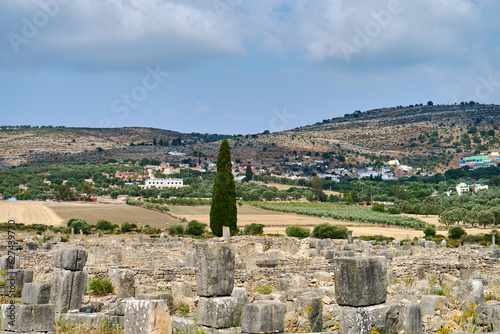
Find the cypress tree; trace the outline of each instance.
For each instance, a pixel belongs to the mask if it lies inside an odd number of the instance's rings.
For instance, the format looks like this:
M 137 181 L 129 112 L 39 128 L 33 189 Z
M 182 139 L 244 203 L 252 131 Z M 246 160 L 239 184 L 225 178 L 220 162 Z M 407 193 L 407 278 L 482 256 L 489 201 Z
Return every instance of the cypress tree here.
M 217 171 L 214 183 L 212 198 L 212 203 L 210 213 L 210 227 L 214 235 L 221 237 L 223 233 L 223 226 L 227 226 L 230 228 L 232 236 L 237 233 L 237 216 L 236 195 L 234 177 L 232 173 L 232 169 L 230 147 L 227 139 L 224 139 L 221 144 L 218 155 L 217 162 Z

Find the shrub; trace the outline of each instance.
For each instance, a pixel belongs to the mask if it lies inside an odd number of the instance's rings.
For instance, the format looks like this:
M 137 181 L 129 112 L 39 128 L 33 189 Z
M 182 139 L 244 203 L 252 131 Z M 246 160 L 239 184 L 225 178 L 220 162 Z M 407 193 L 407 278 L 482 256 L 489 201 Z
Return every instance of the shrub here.
M 133 231 L 131 230 L 138 227 L 134 224 L 130 224 L 130 223 L 126 221 L 127 222 L 122 223 L 120 229 L 122 233 L 127 233 Z
M 117 226 L 106 220 L 98 220 L 98 221 L 95 227 L 97 229 L 95 230 L 109 231 L 113 231 Z
M 81 219 L 77 219 L 71 218 L 67 223 L 68 228 L 70 229 L 74 229 L 74 233 L 80 233 L 81 230 L 84 234 L 90 234 L 91 232 L 91 227 L 85 220 Z
M 271 294 L 273 291 L 273 287 L 269 284 L 262 284 L 257 288 L 257 292 L 261 294 Z
M 184 232 L 184 227 L 181 225 L 173 225 L 168 228 L 167 229 L 170 235 L 182 235 Z
M 450 228 L 448 232 L 448 234 L 449 238 L 454 239 L 460 239 L 462 236 L 467 234 L 461 227 L 457 226 L 456 227 Z
M 374 205 L 371 209 L 373 211 L 385 213 L 385 209 L 384 205 L 380 204 L 376 204 L 378 205 Z
M 328 223 L 324 223 L 314 227 L 312 234 L 313 237 L 316 238 L 323 239 L 327 238 L 336 239 L 347 239 L 348 235 L 348 231 L 346 227 L 342 226 L 333 225 Z
M 390 207 L 388 211 L 389 211 L 390 214 L 399 214 L 402 212 L 399 210 L 400 209 L 394 206 L 393 206 L 391 207 Z
M 178 307 L 179 313 L 183 316 L 188 316 L 190 312 L 189 306 L 187 304 L 183 303 L 181 303 Z
M 434 228 L 430 226 L 426 227 L 423 231 L 423 233 L 424 233 L 426 237 L 434 237 L 436 236 L 436 232 L 435 228 Z
M 185 234 L 195 236 L 202 236 L 205 231 L 206 224 L 200 222 L 196 220 L 193 220 L 188 223 L 187 227 L 184 232 Z
M 111 282 L 106 278 L 96 278 L 90 280 L 88 285 L 89 287 L 89 294 L 94 295 L 102 296 L 113 292 L 113 287 Z
M 287 236 L 301 238 L 306 238 L 310 236 L 310 230 L 301 226 L 297 225 L 291 225 L 293 226 L 288 226 L 285 231 Z
M 264 225 L 260 224 L 253 223 L 249 225 L 246 225 L 244 229 L 244 234 L 247 235 L 262 235 L 263 233 L 263 229 Z

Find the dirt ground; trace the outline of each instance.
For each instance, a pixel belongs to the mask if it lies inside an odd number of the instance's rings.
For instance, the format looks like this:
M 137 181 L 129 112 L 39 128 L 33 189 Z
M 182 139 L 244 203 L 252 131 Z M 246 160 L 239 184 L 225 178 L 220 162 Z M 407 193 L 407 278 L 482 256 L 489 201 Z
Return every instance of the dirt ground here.
M 40 224 L 56 226 L 63 224 L 63 219 L 56 214 L 53 210 L 47 207 L 46 202 L 36 201 L 0 201 L 0 222 L 6 222 L 9 220 L 13 220 L 17 223 L 28 225 L 29 224 Z
M 56 226 L 65 225 L 68 220 L 72 218 L 77 218 L 86 220 L 90 224 L 96 224 L 98 220 L 103 219 L 119 225 L 126 221 L 137 224 L 139 227 L 147 225 L 157 228 L 165 228 L 173 224 L 179 224 L 178 220 L 166 214 L 138 207 L 130 206 L 123 203 L 119 204 L 84 203 L 70 202 L 53 202 L 31 201 L 18 201 L 12 202 L 4 201 L 0 201 L 0 222 L 5 222 L 13 218 L 17 223 L 30 224 L 42 224 Z

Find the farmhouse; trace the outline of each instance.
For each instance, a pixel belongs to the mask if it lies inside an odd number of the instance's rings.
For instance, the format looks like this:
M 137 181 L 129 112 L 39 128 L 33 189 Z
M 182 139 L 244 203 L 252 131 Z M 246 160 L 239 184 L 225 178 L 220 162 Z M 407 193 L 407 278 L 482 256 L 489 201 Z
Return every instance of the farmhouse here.
M 183 183 L 183 179 L 161 178 L 151 178 L 145 180 L 145 184 L 140 187 L 144 189 L 148 189 L 154 187 L 155 187 L 159 189 L 168 188 L 180 188 L 184 186 Z
M 456 189 L 459 196 L 461 196 L 463 192 L 469 191 L 471 190 L 475 193 L 477 193 L 478 190 L 486 190 L 488 189 L 488 185 L 475 184 L 470 186 L 464 183 L 461 183 L 456 186 Z

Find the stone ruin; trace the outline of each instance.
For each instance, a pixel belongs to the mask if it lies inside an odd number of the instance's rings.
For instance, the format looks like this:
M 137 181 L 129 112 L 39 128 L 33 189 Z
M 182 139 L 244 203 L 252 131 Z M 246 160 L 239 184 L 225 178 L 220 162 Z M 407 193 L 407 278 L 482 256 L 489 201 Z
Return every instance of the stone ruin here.
M 398 243 L 382 243 L 353 241 L 256 237 L 239 237 L 197 241 L 190 239 L 165 237 L 132 243 L 120 239 L 98 240 L 102 248 L 86 241 L 79 240 L 69 247 L 37 247 L 30 245 L 11 269 L 7 270 L 7 257 L 0 258 L 0 264 L 6 274 L 15 273 L 15 287 L 22 297 L 22 304 L 2 305 L 2 333 L 55 333 L 55 322 L 60 319 L 93 327 L 105 323 L 123 328 L 124 333 L 194 333 L 198 331 L 217 334 L 246 333 L 250 334 L 296 332 L 365 333 L 436 333 L 447 322 L 440 319 L 442 313 L 470 308 L 474 314 L 474 322 L 483 332 L 498 333 L 500 329 L 500 302 L 492 300 L 486 302 L 484 289 L 500 285 L 498 248 L 467 247 L 456 249 L 447 249 L 433 243 L 418 241 L 416 246 Z M 91 302 L 85 291 L 88 277 L 109 277 L 115 288 L 114 294 Z M 43 270 L 31 262 L 35 252 L 42 259 L 51 259 L 53 266 Z M 445 296 L 438 293 L 447 283 L 451 287 Z M 267 285 L 272 285 L 274 291 L 258 292 Z M 179 316 L 179 310 L 183 308 L 187 315 Z M 14 313 L 15 322 L 8 323 Z M 455 328 L 450 333 L 461 333 Z M 161 263 L 170 263 L 167 269 Z M 114 265 L 108 260 L 120 262 Z M 152 267 L 141 267 L 139 263 Z

